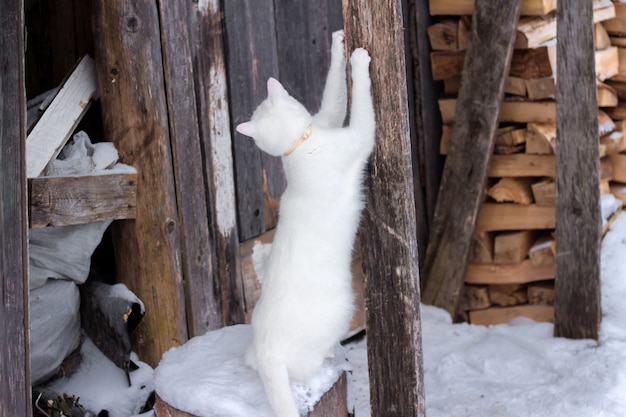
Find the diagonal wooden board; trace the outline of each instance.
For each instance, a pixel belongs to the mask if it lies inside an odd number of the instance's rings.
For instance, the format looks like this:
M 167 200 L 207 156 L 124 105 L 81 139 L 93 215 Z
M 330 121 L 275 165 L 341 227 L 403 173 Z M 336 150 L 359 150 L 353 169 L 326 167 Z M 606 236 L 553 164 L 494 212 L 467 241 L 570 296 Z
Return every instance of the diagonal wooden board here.
M 453 318 L 465 276 L 472 235 L 476 225 L 480 204 L 483 198 L 490 159 L 493 150 L 499 113 L 511 60 L 519 15 L 520 1 L 497 0 L 477 0 L 473 18 L 474 26 L 471 43 L 464 63 L 463 78 L 455 114 L 455 127 L 452 133 L 433 222 L 433 226 L 422 272 L 422 302 L 446 309 Z
M 57 156 L 90 106 L 97 93 L 97 87 L 94 60 L 88 56 L 84 56 L 64 83 L 50 105 L 27 137 L 26 144 L 26 173 L 28 178 L 41 176 L 50 160 Z
M 565 104 L 557 106 L 557 139 L 556 160 L 557 166 L 556 233 L 555 336 L 574 338 L 598 338 L 601 317 L 600 298 L 600 250 L 601 228 L 599 178 L 598 124 L 594 62 L 594 45 L 591 3 L 574 0 L 559 0 L 557 15 L 557 37 L 567 41 L 558 43 L 557 73 L 558 79 L 556 101 Z

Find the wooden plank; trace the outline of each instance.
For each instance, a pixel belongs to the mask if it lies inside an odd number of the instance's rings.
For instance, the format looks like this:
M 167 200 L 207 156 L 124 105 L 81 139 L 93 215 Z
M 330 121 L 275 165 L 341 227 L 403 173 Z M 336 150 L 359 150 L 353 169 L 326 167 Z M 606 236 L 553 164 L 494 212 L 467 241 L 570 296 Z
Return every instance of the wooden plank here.
M 473 23 L 472 39 L 465 61 L 463 82 L 459 94 L 459 105 L 457 109 L 441 183 L 441 189 L 436 208 L 431 236 L 423 268 L 422 301 L 446 309 L 453 317 L 458 302 L 469 254 L 471 241 L 484 193 L 490 158 L 493 151 L 499 111 L 504 94 L 504 87 L 509 69 L 519 12 L 519 1 L 512 5 L 506 1 L 477 1 Z M 484 53 L 487 49 L 491 51 L 489 60 L 484 59 Z M 495 15 L 501 16 L 496 23 L 491 17 Z M 481 106 L 473 105 L 477 100 L 481 102 Z
M 274 223 L 275 212 L 265 213 L 271 202 L 266 196 L 277 197 L 285 186 L 279 160 L 262 154 L 254 142 L 234 130 L 234 126 L 248 120 L 257 106 L 266 98 L 266 81 L 269 76 L 279 77 L 278 69 L 274 2 L 267 4 L 251 0 L 223 1 L 223 7 L 226 45 L 227 67 L 230 75 L 228 79 L 228 89 L 230 101 L 231 129 L 233 133 L 233 147 L 236 183 L 236 193 L 239 240 L 244 241 L 266 232 L 266 217 Z M 283 180 L 282 184 L 276 182 Z
M 491 162 L 488 173 L 488 177 L 517 177 L 540 176 L 554 176 L 556 171 L 555 159 L 555 155 L 536 155 L 515 154 L 511 155 L 492 155 Z
M 472 15 L 474 12 L 476 0 L 429 0 L 430 12 L 433 15 Z M 556 9 L 557 0 L 521 0 L 520 14 L 523 15 L 542 16 L 547 14 Z
M 371 57 L 372 96 L 376 98 L 376 146 L 370 163 L 377 168 L 370 171 L 369 186 L 361 238 L 365 276 L 367 341 L 369 362 L 370 400 L 372 415 L 416 417 L 425 415 L 420 315 L 418 251 L 416 232 L 415 187 L 413 181 L 412 152 L 406 71 L 404 18 L 401 0 L 387 2 L 384 7 L 371 0 L 362 1 L 344 0 L 343 4 L 347 51 L 359 45 L 368 50 Z
M 556 123 L 556 103 L 552 100 L 531 101 L 523 100 L 511 100 L 510 99 L 501 103 L 498 122 L 528 123 L 533 122 L 542 123 Z M 444 98 L 438 100 L 443 124 L 449 124 L 453 122 L 455 118 L 455 112 L 457 101 L 455 98 Z
M 599 205 L 599 178 L 598 122 L 594 60 L 592 3 L 573 0 L 559 0 L 557 15 L 558 38 L 571 40 L 558 43 L 558 68 L 557 102 L 562 104 L 557 107 L 557 147 L 556 154 L 558 170 L 556 180 L 557 193 L 556 260 L 557 279 L 555 286 L 556 293 L 555 308 L 555 336 L 574 338 L 598 338 L 601 317 L 600 294 L 600 253 L 601 223 Z
M 533 201 L 531 186 L 532 179 L 528 177 L 513 178 L 511 177 L 504 177 L 488 189 L 487 194 L 492 198 L 498 202 L 510 202 L 524 205 L 525 204 L 531 204 Z
M 523 261 L 528 255 L 528 253 L 534 242 L 537 236 L 537 232 L 532 230 L 519 230 L 521 231 L 504 232 L 499 234 L 495 237 L 494 252 L 494 263 L 498 264 L 515 263 Z
M 54 227 L 89 223 L 107 220 L 134 219 L 136 215 L 137 173 L 105 173 L 100 175 L 91 175 L 64 177 L 41 177 L 29 179 L 29 218 L 30 228 Z
M 176 203 L 175 188 L 161 50 L 158 13 L 155 2 L 138 4 L 130 0 L 121 0 L 116 2 L 98 1 L 94 2 L 94 21 L 98 85 L 101 97 L 104 134 L 119 150 L 121 161 L 135 167 L 139 173 L 137 188 L 137 220 L 115 222 L 113 230 L 118 281 L 124 283 L 143 301 L 148 313 L 135 333 L 135 348 L 141 359 L 155 367 L 165 351 L 186 341 L 188 337 L 181 260 L 180 226 Z M 142 80 L 142 89 L 136 89 L 137 80 Z
M 506 203 L 484 203 L 480 209 L 476 227 L 477 231 L 504 231 L 508 230 L 539 229 L 550 229 L 555 227 L 555 206 L 550 207 L 540 206 L 536 204 L 526 205 L 522 205 Z
M 0 413 L 1 417 L 32 416 L 31 399 L 28 308 L 29 304 L 28 279 L 26 165 L 25 147 L 26 135 L 26 102 L 25 83 L 24 4 L 23 0 L 0 0 L 0 12 L 3 22 L 0 32 L 0 61 L 2 65 L 0 76 L 0 159 L 0 259 L 0 318 L 0 373 L 2 381 L 0 385 Z
M 227 85 L 224 37 L 224 15 L 219 0 L 210 0 L 193 4 L 191 16 L 191 34 L 193 42 L 193 56 L 196 93 L 199 116 L 201 144 L 203 150 L 208 199 L 207 203 L 210 222 L 209 237 L 213 251 L 213 276 L 204 278 L 202 286 L 218 286 L 214 289 L 203 288 L 203 293 L 194 295 L 198 297 L 210 297 L 215 303 L 218 299 L 219 315 L 223 324 L 228 325 L 244 322 L 243 288 L 241 276 L 239 245 L 239 235 L 236 214 L 237 213 L 233 148 L 230 126 L 230 117 Z M 206 320 L 203 326 L 212 326 L 212 321 Z
M 535 266 L 528 259 L 521 262 L 513 264 L 468 264 L 467 273 L 465 277 L 465 282 L 469 284 L 521 284 L 555 278 L 555 265 L 541 265 Z
M 84 56 L 79 62 L 68 78 L 63 84 L 55 97 L 28 136 L 26 143 L 27 161 L 27 178 L 39 177 L 44 171 L 49 162 L 57 156 L 90 106 L 93 98 L 97 95 L 97 89 L 94 64 L 94 60 L 88 56 Z
M 186 293 L 187 318 L 189 337 L 203 334 L 210 330 L 218 329 L 224 325 L 221 308 L 221 295 L 216 291 L 213 280 L 216 248 L 212 245 L 207 214 L 208 210 L 205 183 L 203 172 L 203 160 L 197 110 L 189 24 L 190 14 L 187 3 L 181 0 L 164 2 L 159 0 L 158 5 L 160 21 L 165 84 L 173 165 L 180 232 L 182 270 Z
M 518 317 L 524 317 L 529 318 L 537 322 L 553 322 L 555 310 L 553 306 L 529 305 L 505 307 L 494 307 L 483 310 L 478 310 L 470 312 L 470 323 L 478 325 L 494 325 L 507 323 Z

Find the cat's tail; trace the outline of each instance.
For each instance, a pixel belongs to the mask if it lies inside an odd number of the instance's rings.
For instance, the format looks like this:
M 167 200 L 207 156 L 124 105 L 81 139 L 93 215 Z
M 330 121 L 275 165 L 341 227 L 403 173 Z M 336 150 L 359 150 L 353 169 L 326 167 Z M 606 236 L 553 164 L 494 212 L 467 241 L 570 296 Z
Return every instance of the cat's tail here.
M 289 378 L 286 365 L 280 361 L 258 361 L 258 371 L 262 381 L 267 397 L 276 417 L 299 417 L 299 413 L 296 407 L 292 392 L 290 386 Z

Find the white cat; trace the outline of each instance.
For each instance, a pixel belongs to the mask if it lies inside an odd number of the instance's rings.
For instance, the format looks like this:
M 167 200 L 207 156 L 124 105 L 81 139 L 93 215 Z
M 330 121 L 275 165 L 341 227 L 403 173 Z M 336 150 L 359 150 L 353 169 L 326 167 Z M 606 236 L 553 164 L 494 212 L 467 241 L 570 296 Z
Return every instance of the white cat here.
M 348 329 L 353 309 L 350 266 L 353 245 L 363 205 L 362 177 L 365 166 L 374 146 L 375 122 L 370 86 L 369 68 L 370 58 L 366 50 L 359 48 L 352 53 L 351 60 L 353 86 L 350 124 L 342 128 L 346 113 L 347 101 L 343 31 L 333 33 L 330 68 L 325 87 L 320 111 L 314 117 L 296 100 L 289 95 L 278 81 L 271 78 L 267 82 L 268 96 L 255 111 L 250 121 L 237 126 L 237 131 L 252 138 L 260 149 L 274 156 L 281 156 L 288 185 L 281 199 L 279 220 L 271 250 L 264 264 L 262 293 L 252 316 L 254 339 L 247 353 L 246 362 L 259 372 L 271 406 L 277 417 L 295 417 L 299 414 L 290 390 L 290 380 L 305 381 L 319 370 L 324 360 Z

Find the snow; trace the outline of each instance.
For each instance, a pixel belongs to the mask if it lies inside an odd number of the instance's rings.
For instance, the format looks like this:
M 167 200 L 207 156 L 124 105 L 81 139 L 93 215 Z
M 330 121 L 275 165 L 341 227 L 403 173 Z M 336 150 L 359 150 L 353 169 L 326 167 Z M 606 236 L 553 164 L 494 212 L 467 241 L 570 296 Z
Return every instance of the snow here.
M 622 258 L 626 253 L 626 214 L 621 213 L 612 225 L 603 242 L 601 256 L 601 270 L 603 318 L 599 343 L 592 340 L 571 340 L 552 337 L 553 325 L 545 323 L 535 323 L 527 319 L 517 319 L 508 324 L 487 327 L 464 324 L 453 324 L 445 311 L 429 306 L 422 306 L 422 319 L 426 405 L 426 416 L 434 417 L 626 417 L 626 263 Z M 136 413 L 155 384 L 162 397 L 171 403 L 201 415 L 199 411 L 217 399 L 224 412 L 229 408 L 229 416 L 271 416 L 256 373 L 244 367 L 241 359 L 251 336 L 246 326 L 234 326 L 222 331 L 208 333 L 166 353 L 153 378 L 151 369 L 145 364 L 131 374 L 133 385 L 128 387 L 124 374 L 109 361 L 88 341 L 83 345 L 84 363 L 74 376 L 54 385 L 57 389 L 79 396 L 81 404 L 92 410 L 108 409 L 111 417 L 127 417 Z M 348 375 L 348 404 L 355 417 L 370 417 L 367 369 L 366 340 L 361 340 L 344 347 L 352 369 Z M 321 372 L 318 388 L 299 389 L 298 398 L 317 397 L 336 379 L 336 371 L 347 367 L 339 349 L 335 354 L 335 363 Z M 217 343 L 211 339 L 228 332 L 235 342 Z M 231 393 L 234 386 L 239 394 Z
M 603 318 L 599 343 L 592 340 L 571 340 L 553 337 L 553 325 L 520 318 L 508 324 L 485 327 L 466 324 L 452 324 L 449 315 L 444 311 L 431 306 L 422 306 L 422 319 L 426 413 L 427 417 L 529 417 L 626 417 L 626 280 L 626 263 L 622 258 L 626 253 L 626 215 L 621 213 L 603 240 L 601 255 L 601 277 Z M 349 378 L 349 409 L 354 409 L 356 417 L 370 417 L 366 348 L 366 341 L 362 340 L 346 348 L 353 370 Z
M 252 340 L 252 331 L 250 325 L 236 325 L 210 332 L 192 339 L 180 347 L 170 349 L 163 357 L 155 371 L 155 385 L 158 395 L 171 406 L 188 413 L 202 417 L 216 417 L 220 416 L 237 417 L 272 417 L 272 413 L 264 393 L 262 385 L 257 373 L 244 364 L 245 351 Z M 323 395 L 336 381 L 342 372 L 348 368 L 344 350 L 339 344 L 334 351 L 334 357 L 326 360 L 321 370 L 306 384 L 292 383 L 292 391 L 301 413 L 310 411 Z

